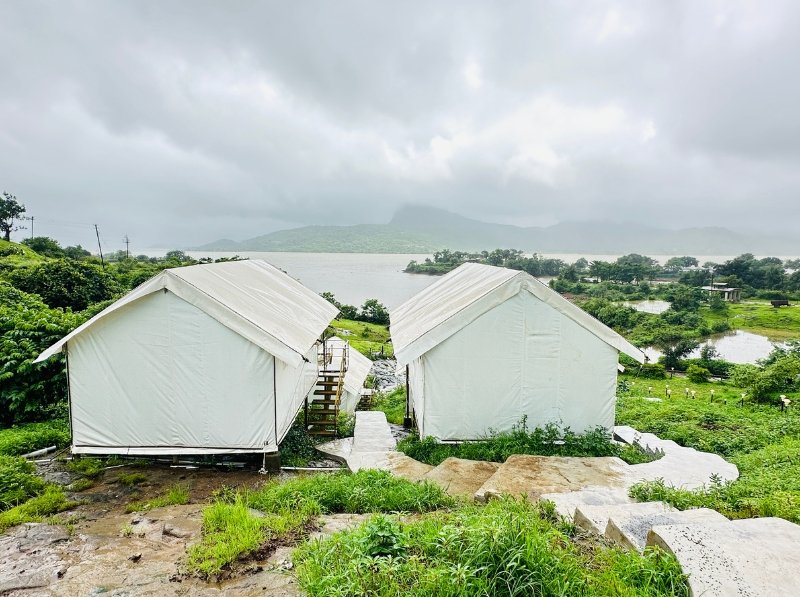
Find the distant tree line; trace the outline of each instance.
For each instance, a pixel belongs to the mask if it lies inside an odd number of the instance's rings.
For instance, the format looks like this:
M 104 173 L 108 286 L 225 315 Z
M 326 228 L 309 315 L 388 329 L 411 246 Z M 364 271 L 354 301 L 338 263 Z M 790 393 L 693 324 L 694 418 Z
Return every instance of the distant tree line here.
M 523 251 L 512 249 L 498 249 L 473 253 L 444 249 L 433 254 L 432 258 L 426 258 L 421 264 L 414 260 L 409 263 L 404 271 L 411 273 L 421 273 L 439 275 L 446 273 L 467 262 L 479 263 L 523 271 L 535 276 L 557 276 L 567 265 L 563 260 L 547 258 L 534 254 L 528 258 Z

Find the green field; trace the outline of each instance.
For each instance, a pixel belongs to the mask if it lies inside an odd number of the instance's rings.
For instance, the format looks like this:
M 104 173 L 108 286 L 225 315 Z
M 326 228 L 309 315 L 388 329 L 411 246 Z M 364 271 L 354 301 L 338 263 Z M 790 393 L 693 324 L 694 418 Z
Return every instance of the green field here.
M 0 264 L 2 264 L 16 267 L 33 265 L 47 259 L 32 250 L 25 245 L 3 240 L 0 240 Z
M 390 357 L 394 354 L 390 338 L 389 330 L 387 326 L 345 319 L 335 319 L 330 326 L 334 334 L 348 341 L 352 347 L 370 358 L 382 352 L 384 356 Z
M 739 329 L 763 335 L 773 340 L 781 340 L 800 339 L 800 305 L 795 304 L 789 307 L 773 308 L 769 302 L 746 302 L 728 305 L 727 313 L 716 313 L 711 311 L 706 307 L 701 308 L 701 313 L 706 320 L 712 323 L 718 321 L 728 321 L 732 329 Z

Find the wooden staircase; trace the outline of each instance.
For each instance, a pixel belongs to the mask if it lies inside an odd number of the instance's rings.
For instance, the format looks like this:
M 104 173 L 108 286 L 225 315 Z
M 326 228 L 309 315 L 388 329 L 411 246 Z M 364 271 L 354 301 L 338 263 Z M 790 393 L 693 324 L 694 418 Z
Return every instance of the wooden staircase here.
M 344 386 L 344 377 L 347 370 L 348 358 L 348 345 L 338 350 L 328 347 L 324 350 L 320 360 L 317 383 L 312 395 L 313 399 L 306 398 L 305 411 L 305 425 L 310 435 L 335 438 L 337 434 L 337 423 L 341 398 Z

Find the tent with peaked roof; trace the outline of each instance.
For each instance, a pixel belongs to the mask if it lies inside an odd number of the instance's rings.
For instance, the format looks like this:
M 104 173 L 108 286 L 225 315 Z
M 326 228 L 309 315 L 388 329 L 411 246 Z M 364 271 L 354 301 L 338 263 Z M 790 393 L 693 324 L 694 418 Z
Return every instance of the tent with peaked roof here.
M 165 270 L 124 296 L 42 353 L 36 361 L 42 361 L 61 351 L 66 353 L 73 452 L 85 454 L 130 454 L 135 455 L 275 452 L 317 378 L 317 340 L 338 312 L 332 305 L 281 271 L 263 261 L 251 260 L 192 266 Z
M 391 335 L 398 366 L 408 366 L 409 397 L 421 437 L 432 436 L 441 440 L 472 440 L 485 436 L 490 430 L 507 431 L 525 415 L 529 427 L 555 422 L 580 432 L 599 426 L 613 427 L 619 351 L 644 363 L 644 354 L 621 336 L 525 272 L 472 263 L 460 266 L 391 312 Z

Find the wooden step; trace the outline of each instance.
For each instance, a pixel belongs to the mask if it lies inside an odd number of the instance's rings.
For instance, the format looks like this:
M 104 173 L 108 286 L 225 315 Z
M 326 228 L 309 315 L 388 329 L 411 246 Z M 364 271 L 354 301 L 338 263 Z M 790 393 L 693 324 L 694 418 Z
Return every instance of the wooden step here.
M 314 399 L 310 404 L 310 406 L 315 405 L 333 405 L 338 404 L 341 402 L 339 400 L 331 399 Z
M 334 437 L 337 435 L 335 430 L 331 431 L 332 430 L 316 430 L 312 429 L 307 432 L 311 435 L 323 436 L 330 437 Z
M 336 395 L 338 392 L 338 390 L 315 390 L 313 395 Z

